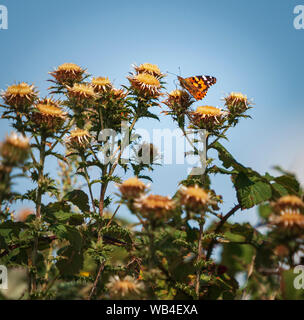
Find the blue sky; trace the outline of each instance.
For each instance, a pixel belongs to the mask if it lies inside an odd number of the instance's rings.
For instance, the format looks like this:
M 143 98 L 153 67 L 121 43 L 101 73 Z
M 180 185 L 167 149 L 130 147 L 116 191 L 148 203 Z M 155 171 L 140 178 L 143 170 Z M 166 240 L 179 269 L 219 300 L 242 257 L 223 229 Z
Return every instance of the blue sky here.
M 48 72 L 58 65 L 67 62 L 73 62 L 87 68 L 89 73 L 99 76 L 109 76 L 116 86 L 127 83 L 125 78 L 133 63 L 151 62 L 159 65 L 162 70 L 178 73 L 180 68 L 182 76 L 205 74 L 217 76 L 218 82 L 210 90 L 203 104 L 222 106 L 222 96 L 232 91 L 240 91 L 252 98 L 255 104 L 250 113 L 253 119 L 244 121 L 229 133 L 229 141 L 224 144 L 240 162 L 261 172 L 270 171 L 273 165 L 281 165 L 296 172 L 304 182 L 304 171 L 302 165 L 304 159 L 303 140 L 304 92 L 303 88 L 304 66 L 303 60 L 304 44 L 304 30 L 295 30 L 293 26 L 293 8 L 299 4 L 304 4 L 304 0 L 256 1 L 233 0 L 143 1 L 63 0 L 44 1 L 34 0 L 0 0 L 0 4 L 7 6 L 9 14 L 9 30 L 0 30 L 0 88 L 4 89 L 15 81 L 26 81 L 37 85 L 43 97 L 46 93 Z M 159 167 L 152 175 L 154 182 L 152 191 L 171 196 L 176 189 L 178 181 L 185 178 L 185 165 Z M 218 192 L 224 195 L 224 209 L 229 210 L 235 201 L 234 192 L 228 178 L 216 178 L 214 185 Z M 153 120 L 144 120 L 137 126 L 147 128 L 175 128 L 169 117 L 162 116 L 160 124 Z M 256 217 L 253 210 L 236 214 L 235 220 L 256 222 Z M 0 119 L 0 140 L 10 131 L 7 121 Z M 175 77 L 171 75 L 167 78 L 168 90 L 174 89 Z

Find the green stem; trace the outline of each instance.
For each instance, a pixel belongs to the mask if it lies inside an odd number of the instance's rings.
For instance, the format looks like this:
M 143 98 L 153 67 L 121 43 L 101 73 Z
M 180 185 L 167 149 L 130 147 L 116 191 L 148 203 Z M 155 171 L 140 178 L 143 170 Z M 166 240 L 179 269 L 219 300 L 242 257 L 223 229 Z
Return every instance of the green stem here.
M 104 199 L 109 179 L 108 180 L 108 181 L 103 183 L 102 183 L 100 192 L 99 209 L 99 213 L 101 217 L 103 215 L 104 203 Z M 121 145 L 120 151 L 118 156 L 113 165 L 110 169 L 108 174 L 108 178 L 109 178 L 112 176 L 120 160 L 125 148 Z M 130 136 L 131 133 L 134 127 L 136 122 L 138 119 L 138 117 L 135 117 L 129 129 L 127 134 Z M 105 176 L 107 167 L 102 170 L 102 177 L 104 177 Z M 126 137 L 126 136 L 121 140 L 124 141 Z
M 41 136 L 41 140 L 39 148 L 40 150 L 40 159 L 39 164 L 37 168 L 38 172 L 38 184 L 36 202 L 36 218 L 40 223 L 41 217 L 41 212 L 42 196 L 43 190 L 42 188 L 44 176 L 44 166 L 45 162 L 46 144 L 46 137 L 43 133 Z M 38 235 L 36 229 L 35 231 L 34 238 L 34 242 L 30 262 L 31 266 L 30 279 L 31 288 L 30 289 L 30 293 L 32 294 L 37 290 L 36 273 L 36 260 L 38 248 Z
M 204 216 L 203 218 L 204 212 L 201 216 L 200 226 L 199 235 L 198 245 L 197 260 L 196 259 L 197 264 L 197 266 L 202 258 L 203 254 L 202 242 L 203 238 L 203 236 L 204 218 Z M 199 300 L 200 288 L 200 279 L 201 271 L 199 267 L 197 269 L 196 275 L 195 290 L 197 299 Z
M 84 166 L 85 179 L 88 187 L 91 200 L 93 209 L 94 211 L 94 213 L 96 213 L 96 209 L 94 201 L 94 199 L 91 186 L 90 183 L 89 175 L 88 174 L 87 168 L 88 167 Z M 85 158 L 83 154 L 81 154 L 82 161 L 85 162 L 86 162 Z

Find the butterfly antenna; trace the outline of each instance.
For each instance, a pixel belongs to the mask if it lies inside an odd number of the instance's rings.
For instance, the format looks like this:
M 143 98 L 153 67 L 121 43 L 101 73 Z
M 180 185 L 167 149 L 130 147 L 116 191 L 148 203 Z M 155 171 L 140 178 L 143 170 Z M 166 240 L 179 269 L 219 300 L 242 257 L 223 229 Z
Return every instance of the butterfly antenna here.
M 178 67 L 179 71 L 179 76 L 181 76 L 181 70 L 180 66 Z
M 169 72 L 168 70 L 166 73 L 171 74 L 175 76 L 179 76 L 177 74 Z

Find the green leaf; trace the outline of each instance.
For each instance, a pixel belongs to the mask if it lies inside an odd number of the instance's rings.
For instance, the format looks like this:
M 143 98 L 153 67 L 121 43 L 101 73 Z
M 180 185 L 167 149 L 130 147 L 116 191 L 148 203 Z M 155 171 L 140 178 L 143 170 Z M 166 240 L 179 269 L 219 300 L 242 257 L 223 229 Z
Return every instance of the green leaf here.
M 229 274 L 233 276 L 238 272 L 243 271 L 247 271 L 247 266 L 251 263 L 255 250 L 252 246 L 248 245 L 230 244 L 223 245 L 222 259 L 220 263 L 223 265 L 225 265 L 228 269 Z
M 259 206 L 258 211 L 259 214 L 261 218 L 265 219 L 269 219 L 268 218 L 272 212 L 272 210 L 270 206 L 268 205 L 263 205 L 263 204 Z
M 237 193 L 237 197 L 242 209 L 247 209 L 268 200 L 272 197 L 272 190 L 270 184 L 262 181 L 255 177 L 250 177 L 245 174 L 241 172 L 237 176 L 234 183 Z
M 88 195 L 84 192 L 81 190 L 74 190 L 65 195 L 64 200 L 70 201 L 72 203 L 78 207 L 83 213 L 88 212 L 90 211 L 89 200 Z
M 287 190 L 289 194 L 298 194 L 300 189 L 300 185 L 298 181 L 296 180 L 294 176 L 288 175 L 283 175 L 274 179 L 275 181 L 276 182 L 282 186 Z
M 245 171 L 246 169 L 244 166 L 237 162 L 231 154 L 218 142 L 215 142 L 217 143 L 211 145 L 211 147 L 217 150 L 219 154 L 219 158 L 222 162 L 224 167 L 227 169 L 231 167 L 232 167 L 238 171 Z
M 68 240 L 73 247 L 78 250 L 82 247 L 82 238 L 80 233 L 79 230 L 72 226 L 60 224 L 58 224 L 56 225 L 51 227 L 53 231 L 56 235 L 58 238 Z
M 63 248 L 59 251 L 58 250 L 59 257 L 58 261 L 56 264 L 57 268 L 58 268 L 61 275 L 74 275 L 80 272 L 81 268 L 82 270 L 84 260 L 83 253 L 76 250 L 71 246 Z
M 283 186 L 281 184 L 277 183 L 274 183 L 271 185 L 273 190 L 273 195 L 275 198 L 279 198 L 281 197 L 289 194 L 288 190 Z

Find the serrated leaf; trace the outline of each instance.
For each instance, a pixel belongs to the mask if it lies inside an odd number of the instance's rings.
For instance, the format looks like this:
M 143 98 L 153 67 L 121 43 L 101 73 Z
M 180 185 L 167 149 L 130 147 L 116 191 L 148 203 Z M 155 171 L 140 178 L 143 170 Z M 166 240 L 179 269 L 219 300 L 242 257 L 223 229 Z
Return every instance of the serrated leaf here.
M 80 232 L 75 227 L 67 225 L 59 224 L 56 225 L 52 227 L 52 229 L 55 234 L 58 238 L 68 240 L 73 247 L 78 250 L 82 247 L 82 238 Z
M 275 181 L 276 182 L 282 186 L 287 190 L 289 194 L 296 194 L 299 192 L 300 186 L 299 182 L 293 176 L 289 175 L 283 175 L 274 179 Z
M 59 253 L 60 253 L 60 257 L 57 262 L 56 265 L 61 275 L 73 275 L 77 274 L 81 270 L 83 266 L 84 258 L 82 252 L 76 250 L 72 247 L 70 246 L 62 249 Z
M 214 143 L 216 144 L 212 144 L 212 148 L 216 149 L 218 151 L 219 157 L 219 158 L 222 162 L 224 167 L 227 169 L 231 167 L 239 171 L 243 171 L 247 169 L 246 168 L 235 160 L 233 156 L 218 142 Z
M 88 195 L 84 192 L 81 190 L 74 190 L 65 195 L 64 200 L 70 201 L 72 203 L 78 207 L 83 213 L 88 212 L 90 211 L 89 200 Z
M 237 176 L 234 183 L 237 193 L 237 197 L 242 209 L 247 209 L 268 200 L 272 197 L 272 190 L 270 184 L 264 182 L 254 177 L 249 178 L 246 174 L 241 172 Z

